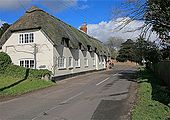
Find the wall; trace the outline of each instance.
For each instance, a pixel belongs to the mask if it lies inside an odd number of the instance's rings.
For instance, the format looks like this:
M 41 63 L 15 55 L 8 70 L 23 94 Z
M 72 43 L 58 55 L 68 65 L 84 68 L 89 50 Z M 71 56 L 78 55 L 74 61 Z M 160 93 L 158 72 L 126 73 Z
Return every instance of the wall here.
M 103 62 L 104 65 L 99 64 L 98 61 L 99 61 L 98 56 L 96 53 L 87 51 L 83 51 L 78 49 L 71 49 L 67 47 L 61 45 L 61 46 L 54 47 L 53 50 L 54 58 L 53 56 L 54 66 L 53 72 L 55 76 L 59 76 L 63 75 L 76 73 L 81 72 L 93 70 L 97 70 L 104 69 L 105 67 L 105 62 Z M 66 59 L 66 68 L 62 69 L 59 69 L 58 67 L 57 58 L 60 56 L 64 56 Z M 72 57 L 73 59 L 73 67 L 71 68 L 70 69 L 68 65 L 69 59 L 69 57 Z M 75 67 L 75 59 L 80 59 L 80 67 Z M 88 60 L 88 66 L 85 66 L 85 60 L 83 59 L 87 58 Z M 93 65 L 93 59 L 95 59 L 95 65 Z
M 37 52 L 36 56 L 37 60 L 37 68 L 39 69 L 43 66 L 42 70 L 43 69 L 47 69 L 51 71 L 52 71 L 53 59 L 53 46 L 51 42 L 50 42 L 42 31 L 38 30 L 33 30 L 35 31 L 27 31 L 17 32 L 13 33 L 10 37 L 2 47 L 2 51 L 7 53 L 11 58 L 12 59 L 12 63 L 16 65 L 19 65 L 19 60 L 24 59 L 34 59 L 33 50 L 34 52 L 34 44 L 36 44 L 37 48 Z M 31 33 L 29 32 L 34 33 L 34 43 L 20 44 L 19 41 L 19 37 L 20 33 Z
M 37 48 L 36 58 L 37 60 L 37 69 L 47 69 L 53 72 L 54 76 L 59 76 L 63 75 L 76 73 L 81 72 L 94 70 L 98 70 L 105 69 L 106 66 L 104 57 L 102 56 L 99 57 L 96 53 L 87 51 L 83 51 L 78 49 L 71 49 L 63 45 L 54 47 L 53 43 L 50 41 L 43 31 L 39 30 L 35 30 L 33 31 L 27 31 L 17 32 L 13 33 L 3 46 L 2 49 L 3 52 L 5 52 L 11 57 L 12 61 L 13 64 L 17 65 L 21 64 L 18 62 L 22 59 L 34 59 L 33 50 L 34 52 L 34 44 L 36 44 Z M 34 43 L 28 44 L 20 44 L 19 41 L 19 37 L 20 33 L 34 33 Z M 66 59 L 66 68 L 64 69 L 58 69 L 57 60 L 57 58 L 60 56 L 64 56 Z M 68 64 L 69 60 L 69 57 L 73 57 L 73 67 L 71 68 L 69 68 Z M 78 58 L 80 59 L 80 67 L 75 67 L 75 59 L 79 59 Z M 89 59 L 88 60 L 88 66 L 85 66 L 85 58 Z M 95 59 L 95 65 L 93 65 L 93 59 Z M 103 59 L 103 62 L 99 62 L 100 60 L 98 59 Z

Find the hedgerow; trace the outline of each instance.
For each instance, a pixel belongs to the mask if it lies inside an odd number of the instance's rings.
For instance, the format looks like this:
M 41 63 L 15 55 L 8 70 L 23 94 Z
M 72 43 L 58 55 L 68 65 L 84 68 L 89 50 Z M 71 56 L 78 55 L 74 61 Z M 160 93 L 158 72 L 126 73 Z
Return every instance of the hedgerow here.
M 30 69 L 15 65 L 8 65 L 6 69 L 5 70 L 4 74 L 7 75 L 17 77 L 23 78 L 27 77 L 32 78 L 39 78 L 40 79 L 47 74 L 51 75 L 51 71 L 47 70 L 40 70 L 34 69 Z
M 22 78 L 30 77 L 31 78 L 37 78 L 41 79 L 43 77 L 47 74 L 51 75 L 51 71 L 47 70 L 40 70 L 34 69 L 30 69 L 15 65 L 11 64 L 12 62 L 12 61 L 9 55 L 3 52 L 0 52 L 0 74 L 8 75 L 10 76 Z
M 3 52 L 0 52 L 0 73 L 4 73 L 3 72 L 10 63 L 11 65 L 12 60 L 11 60 L 10 56 Z

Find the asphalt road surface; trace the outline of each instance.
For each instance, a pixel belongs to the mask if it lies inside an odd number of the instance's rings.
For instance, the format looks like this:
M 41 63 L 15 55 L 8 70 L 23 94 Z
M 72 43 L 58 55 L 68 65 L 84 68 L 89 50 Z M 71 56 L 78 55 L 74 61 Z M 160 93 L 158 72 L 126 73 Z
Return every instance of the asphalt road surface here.
M 57 85 L 41 90 L 36 91 L 16 98 L 6 101 L 0 102 L 0 120 L 122 120 L 129 109 L 126 107 L 126 103 L 129 92 L 129 88 L 132 82 L 129 78 L 128 75 L 136 71 L 136 67 L 132 66 L 120 65 L 116 65 L 112 70 L 108 70 L 90 73 L 63 80 L 58 82 Z

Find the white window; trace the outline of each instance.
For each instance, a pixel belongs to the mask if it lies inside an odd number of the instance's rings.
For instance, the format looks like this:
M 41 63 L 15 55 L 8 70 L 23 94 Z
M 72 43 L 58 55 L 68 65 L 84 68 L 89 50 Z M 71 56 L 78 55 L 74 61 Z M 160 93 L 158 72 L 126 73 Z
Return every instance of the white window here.
M 34 60 L 26 59 L 24 60 L 20 60 L 20 66 L 28 68 L 34 68 Z
M 29 38 L 30 42 L 30 43 L 34 42 L 34 34 L 32 33 L 31 32 L 29 37 L 31 38 Z
M 75 67 L 80 67 L 80 59 L 75 59 Z
M 66 58 L 64 57 L 58 57 L 58 67 L 59 69 L 63 69 L 66 68 Z
M 23 36 L 25 35 L 21 34 L 20 33 L 19 39 L 19 43 L 23 43 L 24 37 Z
M 97 65 L 96 64 L 96 62 L 94 58 L 94 57 L 92 58 L 93 62 L 93 66 Z
M 73 67 L 73 58 L 71 57 L 69 57 L 69 65 L 67 66 L 72 67 Z
M 27 33 L 23 34 L 20 34 L 19 37 L 19 43 L 33 43 L 34 41 L 34 34 L 32 33 Z
M 102 64 L 101 56 L 99 56 L 99 64 Z
M 86 58 L 85 57 L 84 62 L 85 67 L 89 66 L 88 65 L 88 59 Z

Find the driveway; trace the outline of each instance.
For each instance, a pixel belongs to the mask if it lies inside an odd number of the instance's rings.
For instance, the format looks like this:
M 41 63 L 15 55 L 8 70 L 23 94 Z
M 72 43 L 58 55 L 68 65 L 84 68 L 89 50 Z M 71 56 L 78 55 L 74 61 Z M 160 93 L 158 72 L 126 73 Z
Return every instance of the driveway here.
M 133 74 L 136 70 L 137 67 L 134 65 L 128 65 L 125 64 L 121 65 L 116 65 L 112 70 L 108 70 L 90 73 L 70 78 L 57 82 L 57 85 L 44 89 L 40 90 L 6 101 L 0 102 L 0 120 L 120 120 L 125 119 L 125 120 L 129 119 L 128 112 L 129 114 L 130 105 L 126 103 L 128 103 L 128 99 L 131 94 L 130 87 L 133 83 Z

